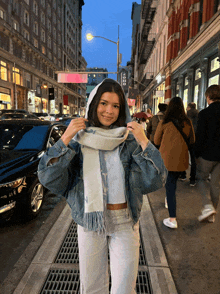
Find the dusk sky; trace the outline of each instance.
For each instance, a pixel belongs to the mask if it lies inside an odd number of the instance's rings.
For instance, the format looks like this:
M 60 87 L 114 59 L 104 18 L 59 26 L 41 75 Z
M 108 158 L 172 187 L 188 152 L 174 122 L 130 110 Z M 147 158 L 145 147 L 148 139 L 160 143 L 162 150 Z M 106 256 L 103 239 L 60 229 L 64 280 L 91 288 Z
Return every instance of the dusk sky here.
M 117 72 L 117 45 L 101 38 L 95 38 L 89 42 L 86 38 L 86 34 L 90 33 L 95 36 L 100 36 L 111 40 L 117 43 L 118 37 L 118 24 L 119 26 L 119 51 L 122 55 L 122 61 L 121 66 L 125 66 L 129 60 L 130 62 L 131 54 L 132 19 L 131 21 L 132 2 L 136 2 L 141 5 L 141 0 L 134 1 L 130 0 L 94 0 L 96 1 L 88 0 L 84 0 L 85 5 L 82 8 L 82 20 L 83 24 L 82 29 L 82 54 L 88 64 L 87 67 L 96 67 L 107 68 L 108 72 Z M 117 79 L 117 75 L 109 75 L 110 78 Z

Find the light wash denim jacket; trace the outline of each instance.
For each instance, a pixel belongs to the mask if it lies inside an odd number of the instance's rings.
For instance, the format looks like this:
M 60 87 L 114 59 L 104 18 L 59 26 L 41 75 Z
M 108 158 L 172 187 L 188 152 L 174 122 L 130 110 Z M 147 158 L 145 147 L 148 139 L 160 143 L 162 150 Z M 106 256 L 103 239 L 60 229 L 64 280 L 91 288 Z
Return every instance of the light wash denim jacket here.
M 80 144 L 72 140 L 67 147 L 60 139 L 55 145 L 48 149 L 39 162 L 38 171 L 39 180 L 43 186 L 50 190 L 53 194 L 61 195 L 65 197 L 72 211 L 73 220 L 78 224 L 85 227 L 84 220 L 84 195 L 83 172 L 82 168 L 83 162 Z M 165 167 L 159 151 L 153 144 L 149 142 L 145 150 L 143 151 L 134 138 L 133 134 L 129 134 L 127 139 L 119 147 L 120 158 L 122 162 L 125 174 L 125 180 L 126 198 L 128 205 L 129 212 L 134 224 L 138 222 L 140 216 L 143 200 L 143 195 L 157 190 L 164 187 L 167 175 L 167 171 Z M 47 165 L 51 159 L 59 157 L 59 160 L 51 165 Z M 90 230 L 96 231 L 97 227 L 91 224 Z

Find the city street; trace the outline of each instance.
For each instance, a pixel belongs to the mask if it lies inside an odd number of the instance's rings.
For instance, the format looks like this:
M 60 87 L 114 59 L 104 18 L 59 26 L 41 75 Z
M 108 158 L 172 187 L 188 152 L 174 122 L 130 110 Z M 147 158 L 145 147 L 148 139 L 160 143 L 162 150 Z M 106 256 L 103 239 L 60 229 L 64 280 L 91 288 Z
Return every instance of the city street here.
M 18 283 L 22 275 L 31 261 L 34 255 L 43 241 L 48 232 L 56 219 L 57 219 L 65 204 L 65 199 L 48 192 L 46 195 L 42 210 L 38 217 L 28 222 L 23 222 L 16 214 L 7 222 L 1 224 L 0 227 L 0 273 L 0 285 L 7 277 L 12 285 Z M 16 273 L 13 273 L 14 266 L 28 246 L 31 244 L 31 251 L 25 257 L 25 262 L 21 267 L 21 265 L 16 269 Z M 10 279 L 10 275 L 11 270 L 12 272 L 13 279 Z

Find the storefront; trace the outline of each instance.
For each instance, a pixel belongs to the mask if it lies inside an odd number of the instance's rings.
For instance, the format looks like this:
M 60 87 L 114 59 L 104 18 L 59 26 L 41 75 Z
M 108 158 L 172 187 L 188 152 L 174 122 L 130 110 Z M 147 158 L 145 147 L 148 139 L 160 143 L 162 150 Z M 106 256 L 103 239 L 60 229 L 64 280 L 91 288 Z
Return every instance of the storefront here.
M 207 88 L 208 87 L 214 84 L 220 85 L 220 46 L 219 39 L 217 38 L 212 40 L 197 52 L 182 65 L 172 74 L 171 79 L 172 97 L 177 96 L 181 97 L 183 100 L 185 110 L 189 102 L 195 102 L 199 111 L 205 108 L 207 105 L 206 99 L 204 94 Z
M 0 109 L 11 109 L 11 90 L 7 88 L 3 87 L 0 87 Z

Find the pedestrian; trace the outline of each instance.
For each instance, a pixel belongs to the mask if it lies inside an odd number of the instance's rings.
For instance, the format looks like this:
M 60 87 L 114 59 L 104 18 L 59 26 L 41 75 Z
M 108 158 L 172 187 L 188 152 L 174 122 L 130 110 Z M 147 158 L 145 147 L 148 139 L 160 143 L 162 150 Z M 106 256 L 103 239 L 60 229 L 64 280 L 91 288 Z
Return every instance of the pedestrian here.
M 95 87 L 90 94 L 87 105 L 85 118 L 79 118 L 72 121 L 59 141 L 47 151 L 40 161 L 38 172 L 40 182 L 55 194 L 63 195 L 71 207 L 73 220 L 78 224 L 78 238 L 81 294 L 105 294 L 109 293 L 108 258 L 108 250 L 109 248 L 111 280 L 112 286 L 111 293 L 130 294 L 136 293 L 135 289 L 138 270 L 140 236 L 139 235 L 139 220 L 144 194 L 154 191 L 164 186 L 166 180 L 167 172 L 159 152 L 148 140 L 141 125 L 131 120 L 127 103 L 121 85 L 112 79 L 106 79 Z
M 195 186 L 196 184 L 196 166 L 195 153 L 194 149 L 195 149 L 194 143 L 193 145 L 191 145 L 189 150 L 190 154 L 190 162 L 191 166 L 190 171 L 190 186 Z M 194 102 L 190 102 L 188 105 L 187 110 L 187 115 L 190 120 L 191 120 L 194 130 L 194 132 L 196 132 L 198 116 L 199 111 L 196 109 L 196 105 Z M 179 179 L 182 181 L 183 181 L 187 180 L 186 171 L 185 171 L 180 175 Z
M 215 222 L 215 215 L 219 200 L 220 188 L 220 85 L 213 85 L 208 87 L 205 93 L 205 95 L 208 105 L 208 107 L 200 111 L 198 116 L 198 120 L 196 133 L 195 154 L 197 162 L 197 168 L 198 188 L 200 193 L 202 197 L 202 206 L 203 204 L 202 214 L 198 217 L 199 221 L 207 220 L 210 222 Z M 211 180 L 207 182 L 207 180 L 211 174 Z
M 154 144 L 154 135 L 156 131 L 156 129 L 160 121 L 163 119 L 164 115 L 165 112 L 167 108 L 167 104 L 163 103 L 159 103 L 158 107 L 159 111 L 157 114 L 152 117 L 147 127 L 147 129 L 148 137 L 153 144 Z
M 186 115 L 181 97 L 175 97 L 171 99 L 164 116 L 164 119 L 159 122 L 154 138 L 154 143 L 160 146 L 159 150 L 164 161 L 164 163 L 168 171 L 168 175 L 165 187 L 166 187 L 166 196 L 168 207 L 169 214 L 169 218 L 163 220 L 164 225 L 170 228 L 174 229 L 178 227 L 176 216 L 176 190 L 177 180 L 181 172 L 187 169 L 189 164 L 188 145 L 195 143 L 195 135 L 193 130 L 192 123 Z

